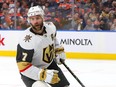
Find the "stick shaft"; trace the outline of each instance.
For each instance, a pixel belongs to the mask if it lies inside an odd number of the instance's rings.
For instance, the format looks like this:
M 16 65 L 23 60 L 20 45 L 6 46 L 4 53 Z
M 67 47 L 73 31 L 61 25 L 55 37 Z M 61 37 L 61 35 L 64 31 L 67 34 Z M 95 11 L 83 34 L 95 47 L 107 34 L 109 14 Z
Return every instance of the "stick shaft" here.
M 73 76 L 79 83 L 82 87 L 85 87 L 83 84 L 72 71 L 61 59 L 61 62 L 67 69 Z

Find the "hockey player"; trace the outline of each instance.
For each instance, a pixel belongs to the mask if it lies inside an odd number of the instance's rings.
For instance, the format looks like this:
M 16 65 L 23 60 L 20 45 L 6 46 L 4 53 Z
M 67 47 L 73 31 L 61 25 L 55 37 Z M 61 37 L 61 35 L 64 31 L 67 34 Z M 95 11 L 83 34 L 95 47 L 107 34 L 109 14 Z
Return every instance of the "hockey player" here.
M 57 64 L 60 64 L 60 59 L 61 59 L 65 60 L 65 56 L 64 49 L 58 42 L 56 38 L 56 29 L 55 25 L 51 22 L 45 22 L 44 19 L 44 13 L 43 9 L 39 6 L 34 6 L 30 8 L 27 14 L 29 23 L 30 23 L 31 27 L 30 27 L 24 31 L 19 40 L 17 47 L 17 51 L 16 60 L 19 71 L 21 75 L 22 81 L 25 83 L 26 87 L 63 87 L 69 87 L 69 83 L 61 70 L 58 66 Z

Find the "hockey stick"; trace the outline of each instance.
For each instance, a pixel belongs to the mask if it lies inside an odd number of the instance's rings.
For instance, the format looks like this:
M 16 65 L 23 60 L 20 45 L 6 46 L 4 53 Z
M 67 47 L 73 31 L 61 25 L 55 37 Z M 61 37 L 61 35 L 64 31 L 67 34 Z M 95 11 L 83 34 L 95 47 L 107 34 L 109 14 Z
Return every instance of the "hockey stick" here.
M 67 69 L 73 76 L 79 83 L 82 87 L 85 87 L 83 84 L 72 71 L 65 63 L 62 59 L 60 61 Z

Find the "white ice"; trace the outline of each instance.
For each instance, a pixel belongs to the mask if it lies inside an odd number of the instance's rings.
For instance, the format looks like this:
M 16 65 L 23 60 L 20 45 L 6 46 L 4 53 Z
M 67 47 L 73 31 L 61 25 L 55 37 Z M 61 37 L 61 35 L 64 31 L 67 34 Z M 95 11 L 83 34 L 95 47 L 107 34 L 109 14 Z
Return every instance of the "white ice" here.
M 67 59 L 65 63 L 67 64 L 67 65 L 73 72 L 77 77 L 85 86 L 86 87 L 116 87 L 116 60 L 90 60 L 74 59 Z M 15 60 L 15 58 L 13 57 L 0 57 L 0 87 L 25 87 L 25 86 L 20 77 Z M 69 72 L 63 65 L 60 65 L 60 66 L 70 83 L 71 84 L 70 87 L 82 87 L 78 82 Z

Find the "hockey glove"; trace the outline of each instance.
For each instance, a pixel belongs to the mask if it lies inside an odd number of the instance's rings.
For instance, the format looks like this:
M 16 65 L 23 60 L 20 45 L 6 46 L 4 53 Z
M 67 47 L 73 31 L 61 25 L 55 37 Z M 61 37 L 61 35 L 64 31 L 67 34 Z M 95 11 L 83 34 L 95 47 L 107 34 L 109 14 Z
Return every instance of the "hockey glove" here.
M 61 64 L 60 60 L 65 61 L 66 57 L 64 50 L 64 48 L 62 47 L 57 48 L 55 49 L 56 55 L 56 56 L 55 60 L 57 64 Z
M 59 82 L 60 80 L 60 78 L 58 76 L 58 71 L 57 70 L 53 70 L 43 69 L 42 70 L 39 74 L 39 77 L 41 81 L 44 81 L 50 84 L 54 84 Z

